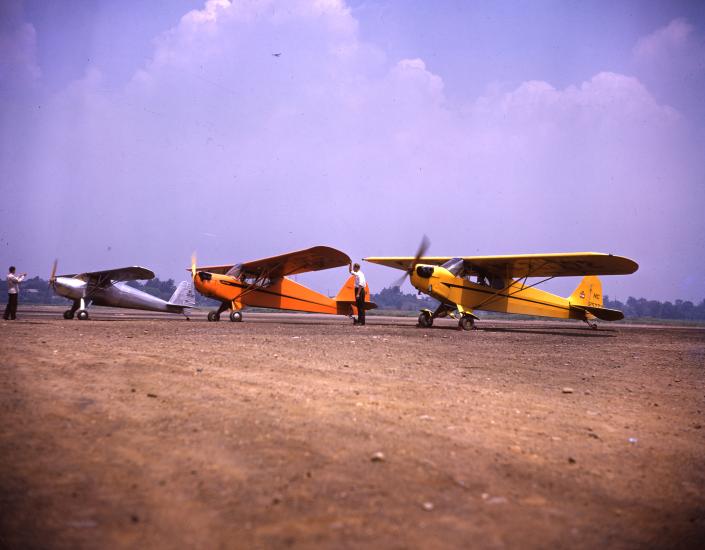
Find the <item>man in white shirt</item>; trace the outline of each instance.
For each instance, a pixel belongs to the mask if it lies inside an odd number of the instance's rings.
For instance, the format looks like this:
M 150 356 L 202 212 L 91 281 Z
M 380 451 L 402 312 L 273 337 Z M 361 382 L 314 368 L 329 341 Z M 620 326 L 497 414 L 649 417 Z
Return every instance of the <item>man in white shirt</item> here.
M 355 325 L 365 326 L 365 304 L 366 282 L 365 276 L 361 270 L 359 264 L 355 263 L 350 271 L 350 272 L 355 278 L 355 290 L 356 306 L 358 310 L 358 318 L 354 322 Z
M 7 276 L 7 282 L 8 302 L 4 314 L 4 320 L 15 320 L 16 316 L 18 300 L 19 285 L 25 278 L 28 274 L 24 273 L 19 276 L 14 275 L 16 270 L 15 266 L 10 266 L 8 275 Z

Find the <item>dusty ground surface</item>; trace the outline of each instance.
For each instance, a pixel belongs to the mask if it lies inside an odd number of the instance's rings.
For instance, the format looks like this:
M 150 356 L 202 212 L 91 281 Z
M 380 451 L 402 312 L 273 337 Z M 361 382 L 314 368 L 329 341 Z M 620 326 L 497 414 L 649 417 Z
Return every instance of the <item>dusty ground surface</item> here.
M 142 315 L 114 315 L 96 307 L 91 322 L 58 320 L 55 309 L 21 312 L 21 321 L 0 323 L 0 416 L 0 546 L 11 548 L 259 548 L 281 547 L 482 548 L 627 548 L 694 547 L 705 541 L 705 330 L 610 325 L 595 333 L 578 323 L 483 321 L 481 330 L 465 333 L 449 323 L 430 329 L 413 328 L 413 319 L 371 318 L 367 328 L 355 328 L 342 318 L 247 314 L 242 324 Z

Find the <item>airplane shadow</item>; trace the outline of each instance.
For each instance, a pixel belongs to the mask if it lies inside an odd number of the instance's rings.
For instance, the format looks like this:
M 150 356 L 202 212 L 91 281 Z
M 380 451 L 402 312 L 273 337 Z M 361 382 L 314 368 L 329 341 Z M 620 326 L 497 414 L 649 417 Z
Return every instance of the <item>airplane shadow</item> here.
M 509 333 L 564 336 L 586 338 L 610 338 L 616 336 L 616 332 L 612 329 L 597 329 L 597 330 L 586 328 L 587 329 L 578 328 L 548 327 L 544 329 L 520 328 L 492 327 L 478 327 L 477 330 L 486 332 Z

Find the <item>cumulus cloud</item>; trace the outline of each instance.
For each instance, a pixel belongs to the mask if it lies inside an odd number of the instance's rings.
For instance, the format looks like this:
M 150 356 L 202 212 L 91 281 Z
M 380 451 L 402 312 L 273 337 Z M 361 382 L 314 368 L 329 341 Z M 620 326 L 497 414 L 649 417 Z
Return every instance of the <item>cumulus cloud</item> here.
M 693 117 L 705 118 L 705 104 L 702 100 L 702 92 L 705 87 L 705 39 L 691 23 L 683 18 L 677 18 L 650 34 L 639 39 L 633 49 L 635 67 L 640 77 L 646 83 L 656 96 L 666 98 L 682 111 Z M 705 133 L 700 137 L 705 141 Z
M 42 75 L 36 60 L 36 33 L 33 25 L 23 21 L 21 3 L 14 1 L 0 2 L 0 91 L 5 93 L 14 91 L 21 87 L 30 85 Z
M 647 59 L 657 57 L 662 55 L 675 53 L 687 46 L 693 36 L 694 28 L 688 21 L 683 18 L 678 18 L 673 20 L 667 25 L 646 36 L 639 39 L 634 48 L 634 52 L 637 57 Z
M 657 100 L 637 78 L 606 72 L 561 90 L 543 81 L 527 81 L 510 90 L 469 99 L 461 109 L 448 104 L 442 77 L 430 71 L 422 59 L 389 59 L 379 48 L 360 39 L 355 19 L 343 1 L 209 1 L 156 40 L 152 57 L 124 88 L 109 90 L 95 68 L 50 100 L 32 138 L 36 162 L 14 169 L 26 188 L 25 211 L 35 222 L 32 237 L 80 268 L 86 257 L 98 264 L 143 262 L 162 272 L 176 274 L 194 248 L 207 263 L 252 258 L 327 241 L 355 255 L 412 253 L 421 234 L 430 233 L 436 253 L 500 253 L 595 249 L 637 256 L 656 253 L 668 257 L 671 242 L 684 239 L 693 188 L 684 121 L 677 111 Z M 653 270 L 644 283 L 660 285 L 661 273 Z M 670 219 L 667 230 L 653 221 Z

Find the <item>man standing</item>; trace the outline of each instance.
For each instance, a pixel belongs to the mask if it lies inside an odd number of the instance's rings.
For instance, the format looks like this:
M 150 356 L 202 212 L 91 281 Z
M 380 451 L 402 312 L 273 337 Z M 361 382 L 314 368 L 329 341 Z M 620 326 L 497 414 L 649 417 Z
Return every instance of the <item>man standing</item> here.
M 365 305 L 366 283 L 365 275 L 361 272 L 359 263 L 354 263 L 350 272 L 355 278 L 355 290 L 356 306 L 358 310 L 358 319 L 354 321 L 354 325 L 365 325 Z
M 15 266 L 10 266 L 8 275 L 7 276 L 7 282 L 8 302 L 4 314 L 4 320 L 15 320 L 16 316 L 18 301 L 19 284 L 24 280 L 27 275 L 26 272 L 19 276 L 14 275 L 16 270 Z

